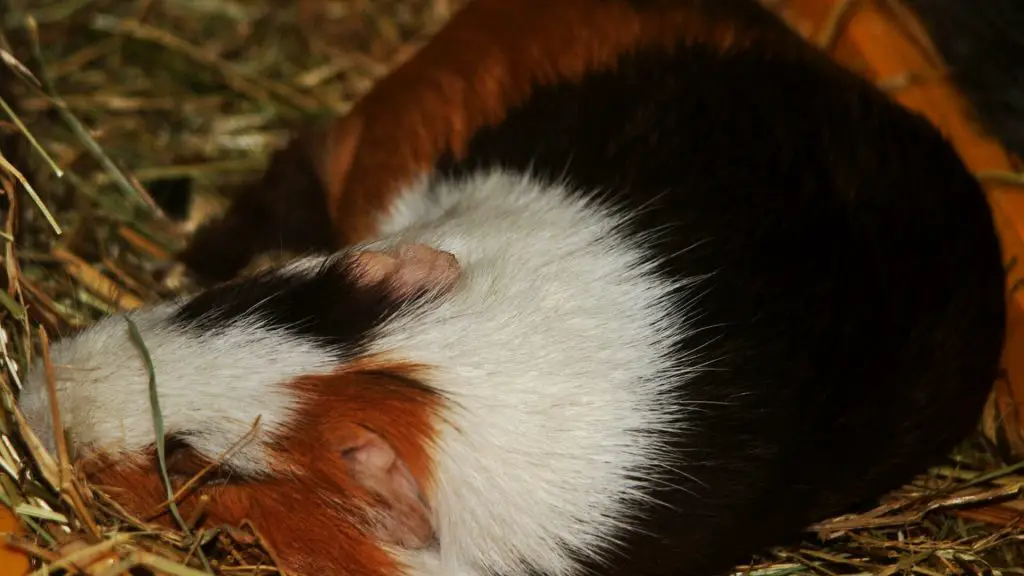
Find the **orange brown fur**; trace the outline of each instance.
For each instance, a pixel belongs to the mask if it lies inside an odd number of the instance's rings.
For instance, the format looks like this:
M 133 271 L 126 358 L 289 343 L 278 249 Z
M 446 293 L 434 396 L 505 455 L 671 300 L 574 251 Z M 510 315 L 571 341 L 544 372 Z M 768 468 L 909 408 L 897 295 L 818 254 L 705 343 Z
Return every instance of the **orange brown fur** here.
M 363 359 L 335 374 L 307 377 L 290 384 L 301 398 L 311 399 L 296 419 L 298 429 L 294 435 L 282 440 L 279 450 L 291 464 L 316 475 L 323 462 L 335 462 L 337 458 L 327 459 L 328 454 L 315 454 L 325 447 L 345 445 L 358 432 L 357 425 L 370 430 L 384 438 L 407 465 L 420 486 L 426 491 L 432 480 L 430 441 L 435 435 L 434 419 L 438 412 L 439 400 L 435 393 L 415 383 L 420 368 L 392 364 L 386 365 Z
M 284 570 L 315 575 L 338 567 L 325 564 L 329 558 L 350 558 L 346 573 L 355 576 L 386 576 L 400 573 L 400 569 L 368 528 L 367 512 L 382 503 L 351 476 L 341 456 L 341 449 L 357 440 L 363 428 L 380 434 L 403 460 L 424 490 L 431 481 L 430 441 L 434 434 L 433 420 L 439 407 L 439 397 L 415 381 L 422 369 L 364 358 L 332 374 L 306 376 L 289 384 L 305 401 L 298 410 L 294 428 L 274 440 L 268 448 L 272 467 L 267 478 L 234 480 L 228 471 L 214 469 L 176 502 L 183 518 L 189 518 L 196 512 L 201 495 L 209 498 L 202 510 L 203 525 L 210 527 L 222 525 L 237 526 L 248 519 L 256 526 L 267 543 L 285 561 Z M 79 468 L 92 483 L 134 516 L 168 527 L 178 527 L 165 507 L 166 493 L 158 472 L 155 450 L 132 461 L 100 453 L 80 461 Z M 168 454 L 167 467 L 175 491 L 213 463 L 188 448 Z M 145 517 L 156 510 L 160 511 L 152 518 Z
M 209 527 L 224 525 L 237 526 L 247 519 L 259 529 L 268 546 L 284 559 L 284 570 L 304 574 L 319 574 L 330 568 L 323 563 L 325 558 L 342 557 L 351 559 L 347 573 L 353 576 L 383 576 L 399 574 L 399 568 L 371 537 L 358 527 L 353 519 L 361 513 L 352 501 L 325 501 L 316 495 L 336 492 L 339 488 L 352 490 L 353 486 L 330 479 L 303 475 L 299 477 L 274 477 L 266 481 L 200 487 L 177 503 L 182 516 L 187 519 L 195 512 L 200 495 L 205 494 L 211 499 L 204 509 L 204 524 Z M 89 475 L 97 488 L 106 492 L 127 511 L 135 513 L 152 509 L 165 501 L 162 484 L 152 465 L 132 465 L 124 462 L 99 464 L 98 459 L 93 461 Z M 157 525 L 176 529 L 175 521 L 166 513 L 154 519 Z

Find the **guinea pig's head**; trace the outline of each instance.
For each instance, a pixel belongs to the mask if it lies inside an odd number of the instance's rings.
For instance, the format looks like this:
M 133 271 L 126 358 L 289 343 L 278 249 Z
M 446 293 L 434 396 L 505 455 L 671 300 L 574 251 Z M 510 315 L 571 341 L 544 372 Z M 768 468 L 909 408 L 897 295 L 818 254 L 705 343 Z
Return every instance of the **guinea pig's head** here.
M 395 574 L 399 568 L 385 549 L 429 547 L 434 537 L 430 511 L 431 442 L 441 398 L 428 384 L 429 368 L 370 351 L 374 332 L 397 313 L 410 313 L 444 295 L 457 284 L 460 268 L 453 256 L 419 244 L 388 251 L 367 251 L 304 259 L 212 288 L 186 301 L 155 305 L 139 311 L 105 318 L 82 332 L 53 343 L 50 354 L 61 424 L 76 466 L 92 485 L 139 519 L 175 526 L 166 504 L 167 493 L 158 462 L 151 390 L 156 389 L 162 423 L 166 468 L 174 492 L 188 486 L 176 503 L 183 519 L 199 518 L 206 526 L 252 522 L 291 574 Z M 27 373 L 20 404 L 30 426 L 51 451 L 57 449 L 47 373 L 41 359 Z

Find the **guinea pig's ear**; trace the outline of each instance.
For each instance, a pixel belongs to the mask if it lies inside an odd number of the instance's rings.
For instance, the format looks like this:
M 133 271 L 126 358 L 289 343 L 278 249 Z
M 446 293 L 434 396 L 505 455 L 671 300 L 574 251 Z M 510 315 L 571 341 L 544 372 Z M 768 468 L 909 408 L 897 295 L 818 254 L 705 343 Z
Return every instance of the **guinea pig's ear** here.
M 454 255 L 422 244 L 400 246 L 393 252 L 368 251 L 355 254 L 354 259 L 358 282 L 368 285 L 385 284 L 394 297 L 403 298 L 427 292 L 444 291 L 454 286 L 461 273 L 461 267 Z
M 434 536 L 428 508 L 424 500 L 419 483 L 406 465 L 387 441 L 377 434 L 360 426 L 357 433 L 341 448 L 341 457 L 344 461 L 352 478 L 374 496 L 369 515 L 370 527 L 376 537 L 387 543 L 413 549 L 425 547 L 430 544 Z

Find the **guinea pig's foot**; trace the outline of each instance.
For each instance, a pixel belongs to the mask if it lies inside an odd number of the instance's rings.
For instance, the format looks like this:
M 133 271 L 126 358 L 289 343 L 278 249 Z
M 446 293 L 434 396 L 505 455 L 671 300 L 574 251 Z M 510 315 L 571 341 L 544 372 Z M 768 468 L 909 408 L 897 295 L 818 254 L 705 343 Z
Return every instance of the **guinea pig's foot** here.
M 447 290 L 455 285 L 461 273 L 461 266 L 453 254 L 421 244 L 401 246 L 390 252 L 369 251 L 356 254 L 354 259 L 359 272 L 358 281 L 367 285 L 386 285 L 395 297 L 407 297 L 426 292 Z

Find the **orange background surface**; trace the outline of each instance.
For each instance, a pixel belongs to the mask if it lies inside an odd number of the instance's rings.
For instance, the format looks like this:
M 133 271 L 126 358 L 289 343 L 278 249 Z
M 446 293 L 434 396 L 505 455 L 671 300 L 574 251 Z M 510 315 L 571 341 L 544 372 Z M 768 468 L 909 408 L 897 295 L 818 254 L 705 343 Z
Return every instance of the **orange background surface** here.
M 25 555 L 6 546 L 4 542 L 0 539 L 0 576 L 23 576 L 29 572 L 29 561 Z M 18 520 L 11 510 L 0 503 L 0 537 L 5 539 L 8 534 L 21 534 Z

